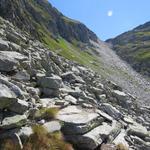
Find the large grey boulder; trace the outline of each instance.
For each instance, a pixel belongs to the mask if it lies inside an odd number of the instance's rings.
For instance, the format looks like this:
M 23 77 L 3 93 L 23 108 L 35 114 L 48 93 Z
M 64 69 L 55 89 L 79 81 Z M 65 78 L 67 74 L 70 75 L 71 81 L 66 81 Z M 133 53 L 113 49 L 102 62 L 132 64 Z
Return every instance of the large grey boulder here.
M 0 71 L 5 72 L 9 72 L 15 70 L 17 67 L 18 62 L 14 59 L 10 57 L 7 57 L 9 56 L 2 54 L 0 51 Z
M 3 39 L 0 38 L 0 51 L 7 51 L 9 48 L 8 42 L 3 40 Z
M 17 44 L 20 44 L 21 39 L 19 38 L 22 36 L 18 36 L 20 35 L 15 32 L 10 32 L 12 33 L 8 32 L 7 31 L 6 36 L 8 40 L 13 42 Z
M 26 115 L 14 115 L 16 116 L 7 117 L 2 120 L 2 124 L 0 124 L 0 129 L 11 129 L 15 128 L 20 127 L 26 124 L 27 120 L 27 119 Z
M 143 139 L 147 137 L 148 136 L 148 132 L 146 128 L 143 126 L 137 123 L 132 124 L 134 125 L 129 125 L 127 132 L 128 135 L 132 135 L 137 136 Z
M 0 71 L 7 72 L 8 72 L 12 71 L 16 69 L 20 61 L 27 60 L 27 57 L 17 52 L 11 51 L 0 51 Z
M 62 80 L 59 76 L 55 75 L 53 75 L 50 77 L 43 76 L 39 78 L 38 83 L 42 88 L 55 89 L 59 89 L 62 85 Z
M 18 102 L 17 101 L 15 93 L 12 92 L 10 88 L 8 88 L 5 84 L 1 84 L 0 82 L 0 109 L 6 108 L 10 106 L 10 105 L 16 103 L 14 102 Z
M 18 81 L 22 81 L 26 82 L 30 80 L 30 76 L 27 72 L 26 70 L 22 70 L 22 71 L 17 72 L 12 78 Z
M 132 102 L 127 94 L 126 94 L 122 91 L 117 90 L 113 90 L 112 92 L 113 96 L 117 99 L 118 104 L 122 106 L 122 107 L 127 109 L 128 108 L 131 106 Z
M 77 106 L 69 106 L 65 108 L 61 110 L 60 110 L 57 116 L 57 120 L 58 119 L 63 122 L 64 122 L 64 126 L 62 128 L 63 133 L 68 135 L 77 134 L 83 134 L 87 132 L 95 127 L 96 127 L 101 124 L 104 120 L 104 118 L 99 116 L 100 115 L 92 111 L 90 112 L 89 110 L 89 112 L 82 108 Z
M 58 97 L 60 93 L 59 89 L 53 89 L 45 88 L 41 88 L 41 91 L 45 97 Z
M 28 102 L 21 100 L 18 99 L 17 101 L 9 106 L 9 110 L 16 113 L 21 114 L 25 113 L 28 109 L 29 105 Z
M 13 96 L 18 98 L 23 99 L 25 98 L 24 94 L 25 94 L 18 86 L 12 83 L 8 80 L 8 78 L 0 76 L 0 83 L 1 85 L 5 85 L 5 90 L 7 86 L 7 91 L 9 91 L 12 95 L 13 93 Z
M 80 76 L 76 76 L 73 72 L 69 71 L 70 72 L 63 73 L 61 76 L 63 80 L 71 83 L 85 83 L 85 82 Z
M 21 52 L 22 47 L 20 45 L 13 43 L 10 42 L 9 44 L 10 48 L 12 51 Z
M 67 140 L 73 144 L 78 148 L 80 149 L 93 150 L 96 148 L 106 140 L 107 140 L 112 133 L 112 131 L 116 129 L 115 123 L 114 125 L 110 125 L 105 122 L 103 122 L 102 125 L 99 126 L 82 135 L 77 134 L 69 135 L 66 136 Z

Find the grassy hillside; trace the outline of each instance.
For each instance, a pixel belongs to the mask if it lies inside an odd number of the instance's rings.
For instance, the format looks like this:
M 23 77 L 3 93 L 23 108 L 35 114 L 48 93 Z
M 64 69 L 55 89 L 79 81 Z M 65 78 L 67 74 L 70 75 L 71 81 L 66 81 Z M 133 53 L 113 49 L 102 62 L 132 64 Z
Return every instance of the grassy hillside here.
M 120 57 L 130 63 L 131 65 L 134 69 L 142 74 L 147 76 L 150 77 L 150 24 L 149 22 L 136 28 L 117 37 L 116 38 L 107 40 L 107 42 L 111 43 L 113 48 Z
M 97 66 L 97 58 L 91 54 L 92 47 L 89 40 L 91 40 L 96 42 L 98 38 L 97 37 L 93 32 L 89 30 L 86 26 L 78 21 L 69 18 L 65 16 L 61 13 L 55 8 L 46 0 L 8 0 L 6 1 L 0 1 L 0 15 L 4 18 L 10 21 L 15 25 L 19 27 L 21 30 L 26 31 L 31 34 L 32 37 L 39 40 L 45 44 L 49 49 L 54 51 L 58 53 L 68 59 L 79 62 L 81 64 L 88 66 L 92 68 L 96 68 Z

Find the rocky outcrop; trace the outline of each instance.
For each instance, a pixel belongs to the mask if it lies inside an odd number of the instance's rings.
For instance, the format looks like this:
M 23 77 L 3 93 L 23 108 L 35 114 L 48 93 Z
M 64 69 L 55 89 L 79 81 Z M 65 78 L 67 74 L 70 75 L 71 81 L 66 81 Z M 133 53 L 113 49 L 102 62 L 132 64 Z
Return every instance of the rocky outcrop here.
M 69 41 L 77 40 L 79 42 L 88 43 L 91 41 L 89 40 L 97 41 L 98 37 L 83 24 L 79 22 L 66 17 L 57 10 L 49 3 L 45 0 L 36 0 L 32 1 L 24 0 L 1 0 L 0 3 L 0 13 L 2 17 L 10 21 L 15 25 L 19 27 L 20 29 L 25 30 L 29 32 L 35 37 L 42 41 L 42 36 L 46 34 L 51 35 L 51 38 L 56 39 L 60 36 Z M 16 37 L 13 33 L 9 33 L 7 37 L 10 39 L 14 40 L 14 42 L 18 42 L 20 38 L 13 38 Z
M 61 131 L 67 141 L 71 143 L 75 149 L 93 150 L 97 148 L 103 149 L 105 147 L 114 146 L 121 143 L 130 149 L 149 149 L 150 136 L 149 132 L 150 128 L 150 107 L 139 107 L 136 103 L 136 99 L 129 94 L 124 92 L 121 88 L 111 81 L 107 81 L 95 72 L 76 63 L 65 59 L 52 52 L 37 41 L 29 40 L 29 35 L 23 33 L 7 21 L 1 18 L 0 19 L 0 24 L 3 31 L 0 42 L 1 47 L 0 54 L 0 112 L 0 142 L 8 138 L 13 138 L 20 143 L 20 147 L 22 147 L 25 140 L 33 133 L 32 126 L 36 124 L 40 125 L 46 129 L 50 133 Z M 59 110 L 55 120 L 51 120 L 50 116 L 44 116 L 42 113 L 50 108 L 59 108 Z M 9 34 L 16 36 L 10 38 Z

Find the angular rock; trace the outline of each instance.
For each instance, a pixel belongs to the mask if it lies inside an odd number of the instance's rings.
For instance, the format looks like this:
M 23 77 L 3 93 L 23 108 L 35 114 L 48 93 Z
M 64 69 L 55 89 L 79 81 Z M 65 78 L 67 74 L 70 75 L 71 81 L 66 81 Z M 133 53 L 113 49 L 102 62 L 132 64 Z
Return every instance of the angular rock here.
M 27 117 L 24 115 L 14 115 L 16 116 L 7 117 L 3 119 L 2 124 L 0 124 L 0 129 L 11 129 L 15 128 L 20 127 L 26 124 L 27 120 Z
M 104 120 L 103 118 L 98 115 L 98 114 L 91 111 L 92 112 L 89 112 L 79 107 L 75 106 L 69 106 L 59 111 L 57 118 L 58 119 L 64 122 L 64 125 L 62 129 L 63 133 L 68 135 L 71 134 L 83 134 L 87 132 L 97 126 L 101 124 Z
M 0 51 L 0 55 L 1 54 L 10 58 L 14 59 L 18 61 L 21 61 L 28 60 L 28 57 L 20 53 L 13 51 Z
M 76 98 L 78 98 L 82 95 L 82 91 L 79 89 L 75 89 L 75 90 L 68 88 L 60 88 L 60 91 L 61 93 L 70 95 Z
M 9 72 L 15 70 L 17 67 L 18 62 L 12 58 L 8 57 L 8 56 L 1 53 L 0 54 L 0 71 L 5 72 Z
M 15 70 L 17 68 L 19 61 L 22 61 L 27 59 L 27 57 L 19 53 L 10 51 L 0 51 L 0 71 L 7 72 L 9 72 Z
M 118 90 L 114 90 L 112 93 L 114 97 L 118 100 L 118 104 L 122 106 L 124 108 L 129 108 L 129 107 L 132 103 L 133 102 L 129 99 L 128 95 L 123 92 Z
M 123 92 L 118 90 L 115 90 L 114 89 L 113 94 L 117 99 L 121 99 L 126 100 L 127 95 Z
M 55 105 L 61 107 L 65 107 L 69 105 L 69 102 L 68 102 L 64 100 L 56 100 L 55 103 Z
M 103 95 L 98 95 L 98 100 L 99 98 L 100 102 L 105 103 L 106 101 L 106 96 L 107 98 L 106 94 L 101 94 Z
M 103 89 L 100 89 L 95 87 L 91 87 L 90 89 L 95 95 L 99 95 L 103 94 Z
M 23 114 L 24 112 L 28 110 L 29 105 L 28 102 L 21 100 L 18 99 L 17 102 L 16 102 L 13 104 L 9 106 L 9 110 L 19 114 Z
M 148 136 L 148 132 L 146 128 L 143 126 L 137 123 L 136 123 L 132 125 L 129 125 L 129 129 L 128 127 L 127 133 L 128 135 L 132 135 L 137 136 L 143 139 Z
M 21 127 L 21 128 L 17 133 L 20 137 L 22 140 L 26 140 L 32 133 L 33 135 L 33 131 L 31 127 Z
M 67 72 L 61 75 L 62 79 L 68 82 L 73 83 L 85 83 L 83 79 L 79 76 L 77 76 L 72 72 Z
M 12 51 L 21 52 L 21 46 L 18 45 L 14 43 L 9 43 L 9 45 Z
M 150 150 L 150 143 L 148 142 L 143 141 L 143 140 L 138 137 L 134 136 L 131 136 L 131 138 L 134 142 L 134 143 L 139 150 Z
M 38 101 L 42 104 L 42 107 L 46 107 L 53 106 L 55 104 L 55 100 L 53 99 L 47 98 L 43 98 Z
M 59 121 L 51 121 L 46 123 L 42 126 L 49 132 L 47 133 L 57 132 L 55 131 L 60 131 L 61 127 L 61 123 L 60 125 Z
M 93 108 L 93 105 L 85 103 L 82 103 L 82 107 L 84 108 L 91 109 Z
M 74 134 L 65 136 L 69 142 L 70 142 L 76 146 L 77 148 L 82 149 L 89 150 L 93 150 L 99 146 L 99 145 L 103 143 L 103 141 L 107 140 L 112 131 L 115 127 L 108 124 L 104 122 L 103 124 L 97 127 L 82 135 L 76 134 L 76 135 Z
M 11 32 L 13 33 L 8 32 L 7 31 L 6 36 L 8 40 L 13 42 L 17 44 L 20 44 L 21 39 L 20 38 L 17 34 L 18 33 L 15 33 Z
M 54 75 L 50 77 L 48 77 L 44 76 L 39 79 L 38 83 L 42 88 L 55 89 L 59 89 L 62 85 L 62 80 L 59 76 L 55 75 Z
M 15 74 L 12 78 L 19 81 L 29 81 L 30 79 L 30 75 L 24 70 L 22 71 L 17 72 L 17 74 Z
M 38 97 L 41 93 L 40 94 L 40 89 L 38 88 L 28 87 L 26 88 L 28 92 L 32 95 L 38 95 Z
M 17 98 L 15 97 L 22 99 L 24 99 L 24 94 L 27 94 L 25 93 L 16 85 L 8 81 L 8 79 L 1 76 L 0 77 L 0 84 L 5 86 L 6 89 L 7 87 L 7 92 L 8 90 L 11 94 L 12 96 L 13 94 L 13 98 L 14 97 Z
M 0 109 L 6 108 L 10 106 L 10 105 L 15 103 L 16 102 L 17 102 L 16 96 L 5 84 L 1 84 L 0 82 Z
M 68 96 L 65 96 L 65 100 L 71 104 L 76 105 L 77 103 L 77 99 L 70 95 L 66 95 Z
M 103 103 L 100 107 L 100 109 L 104 111 L 106 113 L 112 117 L 117 120 L 121 119 L 123 116 L 116 108 L 111 105 L 107 103 Z
M 112 89 L 122 91 L 122 88 L 112 81 L 108 81 L 107 83 Z
M 129 145 L 127 141 L 125 140 L 126 132 L 123 128 L 120 133 L 113 141 L 114 144 L 117 145 L 121 143 L 128 148 L 129 148 Z
M 59 89 L 52 89 L 46 88 L 42 88 L 41 91 L 43 93 L 44 97 L 59 97 L 60 91 Z
M 97 113 L 108 121 L 111 122 L 113 121 L 113 118 L 104 112 L 100 110 L 97 109 L 96 111 Z
M 5 51 L 9 50 L 9 46 L 7 41 L 4 41 L 4 40 L 0 38 L 0 51 Z
M 123 119 L 125 123 L 126 122 L 128 124 L 134 124 L 135 122 L 131 117 L 127 116 L 126 115 Z

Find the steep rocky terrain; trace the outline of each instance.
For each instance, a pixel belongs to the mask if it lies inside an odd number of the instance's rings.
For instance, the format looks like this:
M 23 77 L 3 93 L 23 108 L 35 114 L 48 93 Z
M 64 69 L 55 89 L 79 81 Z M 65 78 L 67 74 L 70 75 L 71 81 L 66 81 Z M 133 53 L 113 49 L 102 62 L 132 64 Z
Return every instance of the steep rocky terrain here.
M 70 60 L 73 60 L 85 66 L 89 67 L 99 73 L 105 78 L 111 80 L 115 82 L 120 86 L 127 92 L 129 92 L 133 95 L 138 98 L 139 103 L 143 105 L 149 105 L 150 90 L 150 86 L 149 79 L 147 80 L 142 77 L 138 74 L 128 65 L 124 62 L 103 42 L 99 40 L 93 32 L 89 30 L 86 26 L 79 22 L 66 17 L 62 14 L 55 8 L 50 5 L 47 0 L 0 0 L 0 15 L 4 18 L 8 20 L 23 31 L 24 31 L 30 34 L 29 39 L 38 39 L 51 50 Z
M 150 22 L 148 22 L 144 24 L 139 26 L 132 30 L 124 33 L 116 37 L 117 38 L 107 40 L 107 42 L 111 44 L 111 46 L 121 58 L 128 62 L 135 70 L 139 72 L 143 75 L 147 76 L 149 79 L 150 75 L 150 48 L 149 50 L 150 44 Z
M 32 126 L 36 124 L 42 126 L 50 133 L 54 133 L 61 130 L 66 140 L 73 145 L 74 149 L 79 150 L 89 150 L 100 149 L 105 150 L 108 146 L 116 150 L 115 145 L 122 143 L 127 149 L 148 150 L 150 149 L 150 107 L 138 107 L 136 99 L 131 95 L 123 91 L 122 88 L 111 81 L 105 79 L 90 69 L 76 63 L 68 60 L 47 49 L 44 45 L 36 40 L 31 39 L 29 34 L 23 32 L 4 19 L 0 18 L 0 101 L 0 149 L 5 150 L 3 143 L 4 140 L 8 138 L 19 145 L 19 149 L 24 148 L 24 142 L 34 133 Z M 43 111 L 52 108 L 59 108 L 58 114 L 54 117 L 57 119 L 50 119 L 50 116 L 45 116 Z M 14 150 L 13 145 L 10 149 Z M 46 113 L 50 115 L 52 112 Z
M 52 41 L 52 39 L 59 40 L 60 36 L 66 40 L 71 42 L 76 41 L 78 42 L 89 43 L 90 40 L 97 41 L 97 36 L 91 31 L 83 24 L 77 21 L 67 18 L 56 9 L 52 7 L 52 5 L 46 0 L 1 0 L 0 3 L 0 13 L 2 17 L 10 21 L 21 29 L 29 32 L 37 39 L 41 40 L 47 43 Z
M 59 11 L 54 8 L 45 0 L 0 0 L 0 14 L 3 18 L 0 17 L 0 150 L 27 150 L 40 149 L 81 150 L 104 150 L 108 149 L 115 150 L 124 150 L 128 149 L 133 150 L 150 150 L 150 109 L 149 105 L 150 89 L 149 79 L 145 79 L 131 68 L 130 66 L 123 61 L 108 47 L 106 43 L 99 40 L 94 33 L 81 23 L 63 16 Z M 72 143 L 72 148 L 67 142 Z

